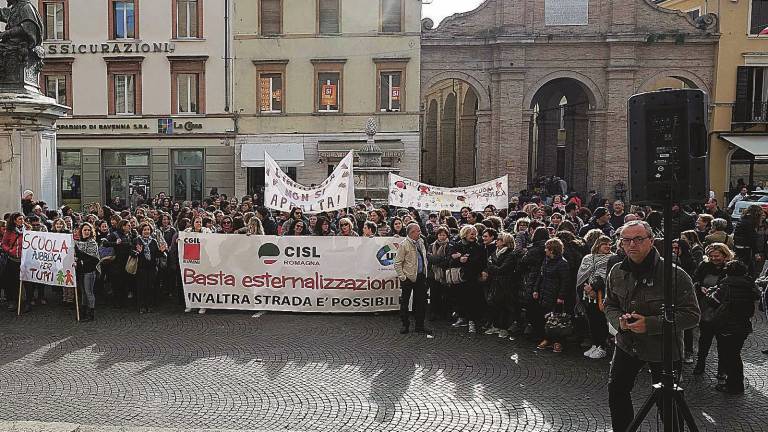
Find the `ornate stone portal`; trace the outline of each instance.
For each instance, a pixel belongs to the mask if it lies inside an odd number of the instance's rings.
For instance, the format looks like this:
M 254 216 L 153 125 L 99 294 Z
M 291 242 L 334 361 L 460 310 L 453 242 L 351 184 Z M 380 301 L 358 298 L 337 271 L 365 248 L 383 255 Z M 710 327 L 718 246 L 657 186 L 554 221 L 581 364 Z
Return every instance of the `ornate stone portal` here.
M 44 52 L 41 46 L 44 29 L 37 9 L 30 0 L 8 0 L 8 8 L 0 8 L 0 21 L 6 24 L 4 31 L 0 32 L 0 185 L 0 208 L 7 212 L 20 208 L 20 195 L 23 190 L 29 189 L 36 193 L 36 197 L 48 203 L 51 208 L 57 206 L 58 194 L 56 164 L 56 120 L 66 114 L 68 108 L 43 95 L 38 87 L 38 76 L 42 66 Z

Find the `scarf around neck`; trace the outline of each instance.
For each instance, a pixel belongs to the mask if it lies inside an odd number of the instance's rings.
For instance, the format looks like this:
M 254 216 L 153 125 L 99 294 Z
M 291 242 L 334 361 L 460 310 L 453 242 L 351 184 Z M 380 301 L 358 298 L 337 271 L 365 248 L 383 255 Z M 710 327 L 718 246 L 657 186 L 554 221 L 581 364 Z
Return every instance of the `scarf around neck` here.
M 97 259 L 100 259 L 98 248 L 98 244 L 92 234 L 88 239 L 84 241 L 80 240 L 75 241 L 75 245 L 79 250 L 88 255 Z
M 152 238 L 150 237 L 145 239 L 142 235 L 139 238 L 143 245 L 143 249 L 142 252 L 144 256 L 147 261 L 151 261 L 151 251 L 149 245 L 151 244 Z

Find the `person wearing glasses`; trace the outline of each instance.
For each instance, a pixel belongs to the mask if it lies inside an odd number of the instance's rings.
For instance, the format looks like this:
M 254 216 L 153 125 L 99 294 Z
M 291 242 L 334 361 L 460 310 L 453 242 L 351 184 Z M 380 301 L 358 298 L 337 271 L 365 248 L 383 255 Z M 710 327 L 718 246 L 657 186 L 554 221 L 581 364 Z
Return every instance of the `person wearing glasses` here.
M 609 406 L 614 431 L 626 430 L 634 416 L 632 392 L 638 374 L 648 363 L 652 374 L 652 383 L 660 382 L 663 367 L 662 306 L 664 299 L 663 275 L 664 261 L 653 246 L 654 238 L 651 226 L 643 221 L 633 221 L 623 226 L 620 241 L 627 256 L 623 261 L 612 268 L 609 273 L 605 306 L 605 313 L 610 325 L 619 330 L 615 340 L 616 344 L 608 380 Z M 691 279 L 680 267 L 673 267 L 673 280 L 675 295 L 676 342 L 674 351 L 665 353 L 672 356 L 679 371 L 681 363 L 684 331 L 695 327 L 699 323 L 700 311 Z
M 357 232 L 354 229 L 353 223 L 352 223 L 351 219 L 345 217 L 340 219 L 338 224 L 339 226 L 339 231 L 338 236 L 344 236 L 355 237 L 359 236 Z

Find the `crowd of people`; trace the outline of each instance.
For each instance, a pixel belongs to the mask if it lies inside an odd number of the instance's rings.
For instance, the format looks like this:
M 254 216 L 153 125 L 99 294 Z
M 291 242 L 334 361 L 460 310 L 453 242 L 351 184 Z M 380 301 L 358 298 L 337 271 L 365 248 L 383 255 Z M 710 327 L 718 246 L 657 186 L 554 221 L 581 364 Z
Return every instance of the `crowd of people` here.
M 712 198 L 697 211 L 675 204 L 671 221 L 664 221 L 660 212 L 648 207 L 627 206 L 619 200 L 609 204 L 592 193 L 587 203 L 577 196 L 512 196 L 508 209 L 495 209 L 428 212 L 374 205 L 369 198 L 351 209 L 307 215 L 299 207 L 287 212 L 270 212 L 255 195 L 237 199 L 215 194 L 199 202 L 178 202 L 162 193 L 135 208 L 90 204 L 80 212 L 66 206 L 53 210 L 25 190 L 19 212 L 6 214 L 0 225 L 3 252 L 7 257 L 2 276 L 2 299 L 15 311 L 18 293 L 22 230 L 72 233 L 75 241 L 78 282 L 84 309 L 83 321 L 94 320 L 96 304 L 110 303 L 117 308 L 135 307 L 139 313 L 150 313 L 163 297 L 184 305 L 177 241 L 179 231 L 231 235 L 405 237 L 395 266 L 402 282 L 402 333 L 410 332 L 409 298 L 414 297 L 415 332 L 429 332 L 424 321 L 448 321 L 454 329 L 512 340 L 530 339 L 537 349 L 558 353 L 582 343 L 586 359 L 603 359 L 618 343 L 622 333 L 636 332 L 634 309 L 612 317 L 610 310 L 622 301 L 611 294 L 612 279 L 622 272 L 639 278 L 657 256 L 665 222 L 672 232 L 674 261 L 690 282 L 701 317 L 684 334 L 681 358 L 685 364 L 694 364 L 693 374 L 703 374 L 713 340 L 717 340 L 719 390 L 731 393 L 743 392 L 744 382 L 740 352 L 749 333 L 759 292 L 755 282 L 763 267 L 768 239 L 766 212 L 759 206 L 749 207 L 736 225 Z M 22 309 L 27 312 L 56 297 L 65 305 L 74 305 L 74 290 L 24 282 Z M 631 253 L 648 246 L 640 262 L 632 262 Z M 638 302 L 657 308 L 659 299 L 642 298 Z M 693 328 L 697 323 L 699 339 L 695 342 Z

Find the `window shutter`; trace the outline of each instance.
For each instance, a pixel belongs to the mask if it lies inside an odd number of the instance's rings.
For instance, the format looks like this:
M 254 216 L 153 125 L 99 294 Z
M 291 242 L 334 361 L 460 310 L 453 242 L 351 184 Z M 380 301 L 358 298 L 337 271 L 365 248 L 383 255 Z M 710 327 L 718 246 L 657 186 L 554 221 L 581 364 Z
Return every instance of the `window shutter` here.
M 737 66 L 737 81 L 736 98 L 733 113 L 733 122 L 746 122 L 751 120 L 749 118 L 751 110 L 750 91 L 751 93 L 750 79 L 751 73 L 751 67 L 745 66 Z
M 402 32 L 402 27 L 401 23 L 402 19 L 402 4 L 401 0 L 382 0 L 382 32 Z
M 319 15 L 319 30 L 320 34 L 334 34 L 340 32 L 339 19 L 339 6 L 340 0 L 320 0 L 319 8 L 320 6 Z
M 281 30 L 281 0 L 261 0 L 261 35 L 273 35 L 280 34 Z

